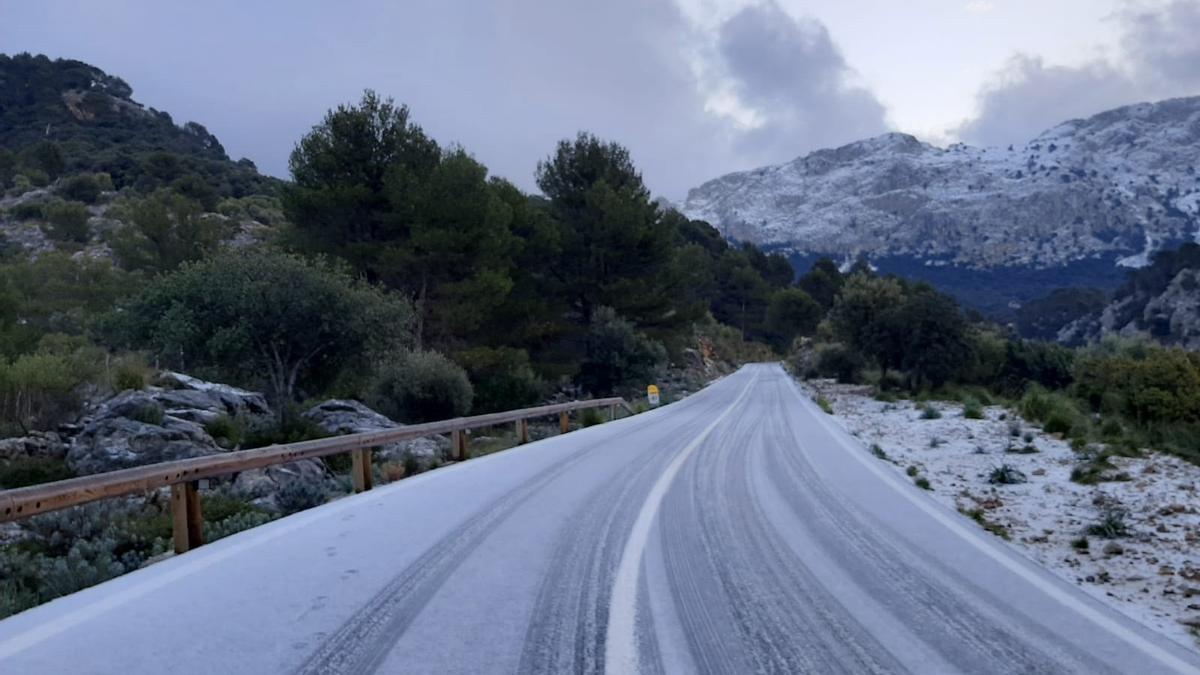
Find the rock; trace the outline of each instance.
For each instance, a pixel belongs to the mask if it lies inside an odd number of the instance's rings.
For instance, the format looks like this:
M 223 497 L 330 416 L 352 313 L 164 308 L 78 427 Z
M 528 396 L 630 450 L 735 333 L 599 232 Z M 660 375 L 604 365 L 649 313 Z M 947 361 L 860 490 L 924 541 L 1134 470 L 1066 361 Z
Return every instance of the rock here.
M 1103 547 L 1102 551 L 1105 555 L 1112 556 L 1120 555 L 1124 553 L 1124 548 L 1118 542 L 1109 542 Z
M 97 418 L 87 425 L 82 433 L 73 440 L 66 458 L 71 469 L 81 475 L 99 473 L 149 464 L 210 455 L 221 451 L 211 437 L 196 423 L 165 415 L 160 425 L 120 416 Z
M 241 472 L 233 482 L 232 488 L 235 493 L 250 500 L 253 504 L 272 511 L 281 511 L 276 497 L 283 486 L 298 483 L 307 483 L 315 485 L 326 483 L 329 478 L 325 465 L 318 459 L 306 459 L 290 463 Z
M 329 433 L 339 435 L 371 432 L 399 428 L 405 425 L 395 422 L 355 400 L 333 399 L 318 404 L 304 413 L 303 417 L 310 420 Z M 437 436 L 422 438 L 390 444 L 377 449 L 374 454 L 383 461 L 403 461 L 405 457 L 414 457 L 424 462 L 431 462 L 442 457 L 443 451 L 449 447 L 449 443 Z
M 0 439 L 0 460 L 9 460 L 26 457 L 44 457 L 60 459 L 66 455 L 67 447 L 58 434 L 54 432 L 31 431 L 28 436 L 14 438 Z
M 78 474 L 90 474 L 167 461 L 210 455 L 222 451 L 203 426 L 221 416 L 255 420 L 271 417 L 272 412 L 263 395 L 222 384 L 208 382 L 179 373 L 163 372 L 156 381 L 160 386 L 122 392 L 100 403 L 92 414 L 83 421 L 65 453 L 68 464 Z
M 203 423 L 221 415 L 233 417 L 267 417 L 273 414 L 264 395 L 223 384 L 208 382 L 179 373 L 167 371 L 161 374 L 155 382 L 163 389 L 155 391 L 155 397 L 169 414 Z

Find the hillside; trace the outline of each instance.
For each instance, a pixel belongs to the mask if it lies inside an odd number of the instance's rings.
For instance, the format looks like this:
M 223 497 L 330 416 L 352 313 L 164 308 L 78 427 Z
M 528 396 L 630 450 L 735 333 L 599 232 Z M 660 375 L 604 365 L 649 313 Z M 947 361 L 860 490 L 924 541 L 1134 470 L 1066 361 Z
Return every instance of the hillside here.
M 1107 335 L 1117 335 L 1125 337 L 1149 337 L 1160 343 L 1179 346 L 1191 350 L 1200 350 L 1200 244 L 1186 244 L 1174 251 L 1161 251 L 1154 256 L 1150 265 L 1131 272 L 1127 281 L 1117 291 L 1107 305 L 1063 326 L 1056 336 L 1059 341 L 1071 344 L 1093 342 Z
M 785 164 L 725 175 L 690 191 L 681 209 L 687 216 L 714 223 L 726 236 L 793 253 L 799 261 L 821 254 L 842 258 L 865 254 L 882 269 L 929 279 L 976 305 L 995 309 L 1043 295 L 1056 286 L 1116 287 L 1124 275 L 1116 266 L 1144 266 L 1150 253 L 1200 236 L 1200 97 L 1129 106 L 1058 125 L 1022 146 L 979 148 L 958 144 L 943 150 L 904 134 L 891 134 L 812 153 Z

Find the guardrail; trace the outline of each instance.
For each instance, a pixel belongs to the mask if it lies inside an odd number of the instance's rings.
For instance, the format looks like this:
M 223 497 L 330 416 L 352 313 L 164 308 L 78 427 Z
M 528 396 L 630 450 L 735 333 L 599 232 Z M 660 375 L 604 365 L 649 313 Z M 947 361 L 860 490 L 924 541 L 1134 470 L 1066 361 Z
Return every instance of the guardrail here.
M 467 459 L 469 429 L 515 422 L 518 445 L 529 442 L 528 419 L 558 414 L 561 433 L 569 432 L 569 413 L 578 410 L 609 407 L 609 420 L 615 419 L 619 406 L 632 415 L 632 409 L 621 397 L 571 402 L 406 426 L 394 429 L 333 437 L 142 466 L 15 489 L 0 491 L 0 522 L 11 521 L 94 501 L 170 487 L 174 547 L 177 554 L 203 544 L 202 513 L 198 481 L 258 468 L 348 452 L 352 454 L 351 474 L 355 493 L 372 489 L 371 455 L 373 448 L 432 435 L 451 433 L 453 457 L 459 461 Z

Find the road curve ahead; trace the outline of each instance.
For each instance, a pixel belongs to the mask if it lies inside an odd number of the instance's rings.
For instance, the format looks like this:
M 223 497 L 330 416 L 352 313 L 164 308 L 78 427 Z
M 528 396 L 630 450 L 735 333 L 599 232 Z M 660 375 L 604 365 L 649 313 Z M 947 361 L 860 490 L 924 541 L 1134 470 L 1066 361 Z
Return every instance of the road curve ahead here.
M 0 622 L 0 673 L 491 673 L 636 672 L 653 673 L 1200 673 L 1197 655 L 1112 611 L 1024 559 L 965 519 L 936 503 L 883 466 L 804 397 L 778 365 L 753 365 L 742 369 L 678 404 L 422 475 L 271 523 Z

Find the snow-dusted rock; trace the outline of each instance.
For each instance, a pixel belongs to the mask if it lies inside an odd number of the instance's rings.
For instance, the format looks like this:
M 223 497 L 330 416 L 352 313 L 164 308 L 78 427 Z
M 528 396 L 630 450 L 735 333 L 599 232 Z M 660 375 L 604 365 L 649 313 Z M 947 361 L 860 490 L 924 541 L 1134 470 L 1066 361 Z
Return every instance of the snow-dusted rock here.
M 214 454 L 221 450 L 200 424 L 178 417 L 164 414 L 162 406 L 155 398 L 155 392 L 141 391 L 126 391 L 105 402 L 93 417 L 85 423 L 82 431 L 73 439 L 66 457 L 69 466 L 78 474 L 93 474 L 142 465 Z
M 327 432 L 340 435 L 371 432 L 397 428 L 403 426 L 357 401 L 342 399 L 332 399 L 316 405 L 302 415 L 312 421 Z M 441 456 L 445 443 L 438 437 L 427 437 L 387 445 L 377 449 L 376 454 L 379 458 L 389 461 L 401 461 L 408 455 L 427 461 Z
M 67 449 L 60 436 L 54 432 L 31 431 L 28 436 L 23 437 L 0 439 L 0 460 L 9 460 L 24 457 L 38 457 L 61 458 L 65 456 Z
M 163 406 L 166 413 L 203 424 L 221 415 L 236 417 L 267 417 L 272 414 L 264 394 L 248 391 L 224 384 L 208 382 L 184 374 L 167 371 L 158 376 L 157 382 L 163 389 L 154 391 L 154 398 Z

